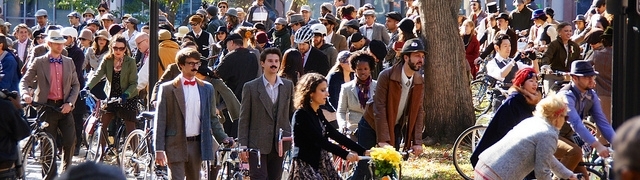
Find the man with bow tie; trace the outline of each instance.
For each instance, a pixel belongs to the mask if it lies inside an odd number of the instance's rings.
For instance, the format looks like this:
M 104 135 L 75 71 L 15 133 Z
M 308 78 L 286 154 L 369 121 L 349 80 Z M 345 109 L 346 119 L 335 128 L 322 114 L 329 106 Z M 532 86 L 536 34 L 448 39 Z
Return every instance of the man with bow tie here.
M 487 63 L 486 68 L 487 74 L 491 77 L 503 83 L 503 89 L 505 90 L 509 89 L 517 71 L 524 68 L 529 67 L 533 67 L 520 62 L 522 61 L 517 61 L 512 58 L 509 58 L 511 50 L 511 43 L 509 35 L 505 34 L 500 34 L 495 37 L 493 44 L 496 53 L 494 58 Z M 501 105 L 503 100 L 507 98 L 501 94 L 494 95 L 496 96 L 493 103 L 494 111 Z M 534 70 L 538 71 L 538 60 L 532 60 L 532 63 Z
M 191 180 L 200 179 L 200 171 L 202 161 L 209 160 L 213 160 L 214 152 L 214 146 L 218 142 L 233 143 L 233 139 L 229 138 L 225 132 L 216 115 L 215 99 L 213 86 L 209 83 L 198 79 L 195 76 L 198 68 L 201 64 L 200 59 L 201 55 L 196 49 L 186 48 L 178 52 L 176 56 L 176 61 L 182 73 L 173 80 L 162 84 L 159 88 L 158 98 L 157 113 L 155 117 L 154 145 L 156 154 L 156 164 L 162 166 L 168 165 L 171 170 L 171 179 L 184 179 Z
M 603 112 L 601 104 L 596 92 L 594 90 L 598 73 L 593 67 L 589 61 L 581 60 L 576 60 L 571 63 L 571 83 L 560 90 L 558 94 L 566 96 L 568 108 L 567 120 L 562 128 L 560 129 L 558 143 L 558 148 L 555 155 L 565 167 L 576 172 L 587 173 L 583 166 L 578 166 L 582 158 L 583 147 L 590 147 L 596 149 L 599 156 L 605 158 L 609 156 L 609 149 L 604 145 L 613 142 L 613 138 L 616 134 Z M 583 121 L 590 115 L 598 129 L 599 135 L 605 138 L 596 137 L 584 126 Z M 574 140 L 576 134 L 584 144 L 579 144 Z
M 367 38 L 369 40 L 379 40 L 385 43 L 389 43 L 390 39 L 390 37 L 385 26 L 379 23 L 376 23 L 376 15 L 374 10 L 367 10 L 363 13 L 365 21 L 364 25 L 359 28 L 359 29 L 363 36 Z
M 62 134 L 63 150 L 63 158 L 62 165 L 64 171 L 72 164 L 72 157 L 74 150 L 75 139 L 74 118 L 71 112 L 78 97 L 80 86 L 76 72 L 76 68 L 72 59 L 62 54 L 66 41 L 59 30 L 50 30 L 46 38 L 47 44 L 49 48 L 49 52 L 42 56 L 34 58 L 20 82 L 20 90 L 24 101 L 29 104 L 34 101 L 40 104 L 45 104 L 60 108 L 55 109 L 44 107 L 40 107 L 39 112 L 49 125 L 45 130 L 56 139 L 59 129 Z M 53 179 L 57 172 L 55 163 L 49 174 L 47 179 Z

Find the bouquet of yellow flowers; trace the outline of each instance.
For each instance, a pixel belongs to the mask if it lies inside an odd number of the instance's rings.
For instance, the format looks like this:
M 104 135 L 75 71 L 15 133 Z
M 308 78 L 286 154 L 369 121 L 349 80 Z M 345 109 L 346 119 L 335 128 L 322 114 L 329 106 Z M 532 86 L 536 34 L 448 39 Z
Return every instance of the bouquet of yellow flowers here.
M 373 160 L 374 168 L 375 166 L 374 175 L 375 177 L 385 179 L 382 177 L 389 176 L 386 178 L 392 177 L 392 178 L 396 176 L 396 173 L 400 166 L 402 159 L 402 155 L 398 152 L 391 146 L 385 146 L 387 147 L 375 148 L 375 147 L 370 150 L 370 155 Z

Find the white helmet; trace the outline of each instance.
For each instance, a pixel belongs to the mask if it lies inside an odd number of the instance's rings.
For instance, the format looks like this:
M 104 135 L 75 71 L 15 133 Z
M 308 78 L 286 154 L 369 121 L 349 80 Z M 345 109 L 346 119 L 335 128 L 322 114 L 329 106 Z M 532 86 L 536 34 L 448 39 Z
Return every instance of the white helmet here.
M 318 23 L 316 24 L 312 24 L 310 28 L 312 29 L 313 33 L 319 33 L 323 35 L 327 35 L 327 30 L 325 26 L 322 24 Z
M 61 29 L 61 35 L 64 36 L 71 36 L 75 38 L 76 38 L 78 37 L 78 33 L 76 29 L 72 27 L 65 27 Z
M 294 37 L 294 43 L 302 43 L 306 42 L 311 41 L 314 35 L 313 33 L 315 33 L 308 27 L 310 26 L 304 26 L 296 31 Z

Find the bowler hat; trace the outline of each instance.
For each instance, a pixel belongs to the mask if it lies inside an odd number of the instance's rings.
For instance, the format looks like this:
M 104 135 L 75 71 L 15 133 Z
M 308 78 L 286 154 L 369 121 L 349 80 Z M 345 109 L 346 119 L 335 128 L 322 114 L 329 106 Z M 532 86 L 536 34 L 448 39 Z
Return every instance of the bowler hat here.
M 412 33 L 414 28 L 415 24 L 412 19 L 406 18 L 404 19 L 402 19 L 398 25 L 398 26 L 402 31 L 403 32 L 408 33 Z
M 403 54 L 417 52 L 422 52 L 426 54 L 425 47 L 420 39 L 416 38 L 414 38 L 405 42 L 401 52 Z
M 500 13 L 499 16 L 496 17 L 496 20 L 501 19 L 503 19 L 507 21 L 510 21 L 509 15 L 505 13 Z
M 597 71 L 595 71 L 593 67 L 589 61 L 583 60 L 577 60 L 571 63 L 571 70 L 570 74 L 572 75 L 579 76 L 591 76 L 599 74 Z

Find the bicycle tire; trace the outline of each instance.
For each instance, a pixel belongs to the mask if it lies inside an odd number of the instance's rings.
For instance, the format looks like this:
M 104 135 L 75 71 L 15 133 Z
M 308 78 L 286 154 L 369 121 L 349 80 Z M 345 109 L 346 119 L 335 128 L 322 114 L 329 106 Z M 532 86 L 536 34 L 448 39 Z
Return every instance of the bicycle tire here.
M 282 175 L 282 180 L 288 180 L 288 178 L 290 174 L 291 167 L 292 161 L 291 154 L 291 150 L 289 150 L 284 153 L 283 161 L 283 165 L 282 170 L 283 168 Z
M 86 160 L 97 162 L 100 160 L 102 153 L 101 148 L 102 150 L 102 146 L 100 144 L 100 139 L 102 135 L 102 125 L 100 122 L 95 128 L 94 132 L 90 137 L 89 142 L 88 149 L 86 153 Z
M 492 94 L 488 93 L 490 89 L 485 81 L 481 79 L 473 81 L 470 85 L 472 93 L 472 101 L 474 109 L 477 115 L 479 114 L 480 115 L 485 113 L 490 109 L 492 104 L 490 98 L 491 100 L 491 95 Z
M 149 150 L 147 138 L 145 138 L 146 133 L 142 130 L 137 129 L 131 132 L 126 138 L 119 156 L 120 160 L 120 168 L 124 171 L 127 176 L 133 175 L 135 178 L 140 179 L 140 177 L 145 180 L 148 178 L 150 179 L 153 175 L 153 171 L 151 171 L 151 166 L 154 160 L 153 155 Z
M 211 165 L 210 161 L 206 161 L 206 160 L 201 163 L 201 169 L 200 173 L 201 173 L 200 179 L 206 179 L 208 180 L 212 178 L 210 178 L 211 170 Z
M 596 170 L 589 167 L 585 168 L 587 169 L 589 176 L 589 180 L 607 180 L 607 179 L 603 174 Z
M 49 173 L 56 168 L 56 149 L 55 142 L 52 136 L 45 132 L 38 132 L 38 133 L 29 137 L 27 144 L 23 147 L 22 152 L 23 168 L 40 165 L 42 171 L 41 174 L 43 179 L 47 179 L 51 175 L 56 175 Z M 25 179 L 30 173 L 25 169 L 24 174 Z
M 468 180 L 473 179 L 472 174 L 468 172 L 473 172 L 473 167 L 471 166 L 470 159 L 471 155 L 475 149 L 475 147 L 480 140 L 484 131 L 487 127 L 483 125 L 477 125 L 467 129 L 461 133 L 458 137 L 455 142 L 452 150 L 453 162 L 456 170 L 463 178 Z M 470 135 L 469 139 L 466 138 Z
M 583 149 L 582 151 L 583 153 L 583 162 L 587 162 L 594 163 L 594 160 L 598 158 L 599 156 L 596 151 L 595 148 L 591 148 L 590 152 L 589 150 L 588 152 Z M 598 129 L 596 125 L 591 122 L 587 121 L 588 120 L 583 120 L 583 123 L 586 129 L 590 131 L 592 135 L 596 137 L 596 140 L 599 140 L 598 136 L 597 138 L 598 133 Z

